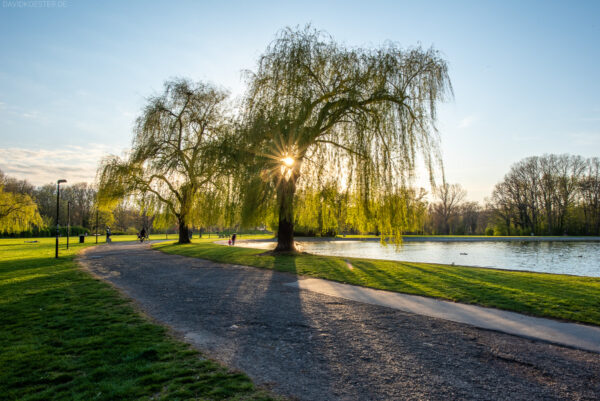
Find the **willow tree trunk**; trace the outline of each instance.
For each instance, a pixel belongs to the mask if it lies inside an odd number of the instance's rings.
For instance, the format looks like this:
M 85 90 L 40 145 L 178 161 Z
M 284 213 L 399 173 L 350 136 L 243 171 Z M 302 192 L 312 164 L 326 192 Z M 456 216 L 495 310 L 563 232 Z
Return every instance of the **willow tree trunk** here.
M 189 224 L 188 226 L 190 211 L 192 208 L 192 202 L 193 196 L 192 196 L 195 192 L 195 187 L 191 184 L 184 184 L 181 189 L 181 199 L 180 210 L 179 214 L 176 214 L 178 220 L 179 232 L 179 244 L 187 244 L 191 242 L 189 231 Z
M 279 220 L 277 236 L 277 245 L 274 252 L 295 252 L 296 250 L 294 243 L 294 220 L 293 203 L 296 186 L 296 177 L 293 177 L 288 180 L 283 180 L 279 186 L 277 194 L 277 198 L 279 207 Z
M 187 244 L 191 242 L 189 234 L 189 230 L 188 226 L 183 217 L 178 218 L 179 234 L 179 239 L 178 243 L 181 244 Z

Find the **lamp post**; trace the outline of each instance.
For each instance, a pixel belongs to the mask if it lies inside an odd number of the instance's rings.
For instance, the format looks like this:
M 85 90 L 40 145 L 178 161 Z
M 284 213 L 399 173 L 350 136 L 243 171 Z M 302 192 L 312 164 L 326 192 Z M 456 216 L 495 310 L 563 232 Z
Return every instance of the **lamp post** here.
M 60 190 L 60 183 L 64 183 L 68 182 L 64 179 L 59 179 L 57 182 L 57 203 L 56 224 L 56 241 L 55 254 L 55 258 L 58 258 L 59 235 L 60 234 L 59 229 L 59 212 Z
M 70 215 L 71 201 L 68 201 L 68 216 L 67 233 L 67 249 L 69 249 L 69 245 L 70 229 Z
M 96 220 L 95 235 L 96 239 L 95 240 L 96 244 L 98 244 L 98 232 L 99 216 L 99 212 L 97 207 L 96 214 Z

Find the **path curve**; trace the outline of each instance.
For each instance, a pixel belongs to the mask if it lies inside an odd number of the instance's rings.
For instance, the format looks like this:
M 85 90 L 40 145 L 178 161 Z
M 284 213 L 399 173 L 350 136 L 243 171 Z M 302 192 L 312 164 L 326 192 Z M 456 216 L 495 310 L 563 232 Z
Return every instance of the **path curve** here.
M 270 388 L 277 393 L 302 400 L 445 400 L 450 399 L 527 400 L 600 399 L 600 356 L 596 354 L 480 329 L 466 325 L 316 293 L 285 284 L 298 280 L 295 275 L 243 266 L 222 264 L 163 253 L 149 249 L 148 244 L 114 243 L 89 249 L 81 255 L 80 261 L 85 268 L 115 285 L 136 301 L 147 314 L 172 328 L 205 354 L 231 367 L 246 372 L 257 384 Z

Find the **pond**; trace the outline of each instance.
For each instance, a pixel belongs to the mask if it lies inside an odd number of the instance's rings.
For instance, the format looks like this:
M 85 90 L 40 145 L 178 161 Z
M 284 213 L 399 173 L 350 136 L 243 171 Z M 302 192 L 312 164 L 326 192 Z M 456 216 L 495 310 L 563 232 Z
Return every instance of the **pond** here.
M 448 242 L 405 242 L 399 250 L 392 246 L 383 246 L 377 241 L 356 241 L 352 240 L 334 241 L 309 241 L 298 240 L 299 244 L 305 252 L 323 255 L 419 262 L 423 262 L 495 268 L 501 269 L 600 277 L 600 241 L 542 241 Z M 268 243 L 252 243 L 245 246 L 264 248 L 272 248 L 273 242 Z

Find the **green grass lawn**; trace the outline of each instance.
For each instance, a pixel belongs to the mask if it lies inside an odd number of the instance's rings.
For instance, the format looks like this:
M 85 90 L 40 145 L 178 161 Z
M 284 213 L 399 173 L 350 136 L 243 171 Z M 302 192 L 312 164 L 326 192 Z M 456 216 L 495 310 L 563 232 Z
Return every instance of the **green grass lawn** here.
M 71 250 L 64 249 L 65 238 L 61 239 L 60 259 L 54 259 L 54 238 L 37 239 L 39 243 L 25 243 L 33 239 L 0 239 L 0 400 L 38 400 L 61 399 L 69 400 L 182 399 L 269 399 L 268 394 L 256 390 L 248 377 L 241 373 L 233 372 L 211 361 L 204 359 L 187 345 L 171 338 L 163 327 L 152 323 L 134 311 L 131 304 L 111 287 L 79 269 L 74 260 L 75 254 L 90 243 L 81 245 L 71 240 Z
M 248 265 L 379 289 L 426 296 L 514 311 L 526 314 L 600 325 L 600 278 L 522 272 L 422 263 L 414 263 L 366 259 L 331 257 L 305 254 L 276 256 L 263 254 L 263 250 L 217 245 L 206 239 L 196 240 L 190 245 L 178 245 L 171 243 L 155 244 L 155 248 L 165 252 L 229 263 Z

